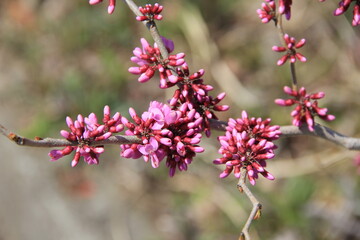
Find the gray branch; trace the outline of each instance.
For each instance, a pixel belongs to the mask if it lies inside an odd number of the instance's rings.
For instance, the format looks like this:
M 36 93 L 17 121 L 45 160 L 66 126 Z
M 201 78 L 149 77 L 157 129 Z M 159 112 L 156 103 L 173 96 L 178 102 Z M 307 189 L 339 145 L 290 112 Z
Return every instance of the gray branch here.
M 360 150 L 360 138 L 355 138 L 346 136 L 331 129 L 322 125 L 315 123 L 314 130 L 313 132 L 309 131 L 306 124 L 300 127 L 292 126 L 280 126 L 280 130 L 282 133 L 281 137 L 305 136 L 311 136 L 321 138 L 341 146 L 347 149 L 352 150 Z M 211 128 L 217 130 L 221 131 L 225 131 L 227 123 L 222 121 L 212 120 L 211 123 Z
M 281 126 L 280 130 L 282 133 L 281 137 L 306 136 L 318 137 L 336 144 L 350 150 L 360 150 L 360 138 L 355 138 L 346 136 L 320 124 L 315 124 L 313 132 L 309 131 L 306 125 L 299 128 L 294 126 Z M 12 141 L 19 145 L 35 147 L 52 147 L 75 146 L 79 143 L 76 142 L 71 142 L 65 139 L 46 138 L 42 139 L 42 138 L 29 139 L 18 135 L 8 130 L 0 124 L 0 133 L 8 138 Z M 118 135 L 116 136 L 112 136 L 108 139 L 101 141 L 95 141 L 90 143 L 90 145 L 108 145 L 113 144 L 118 145 L 122 144 L 139 143 L 142 141 L 139 138 L 135 136 Z M 227 125 L 226 122 L 215 120 L 211 120 L 211 127 L 213 130 L 224 131 Z

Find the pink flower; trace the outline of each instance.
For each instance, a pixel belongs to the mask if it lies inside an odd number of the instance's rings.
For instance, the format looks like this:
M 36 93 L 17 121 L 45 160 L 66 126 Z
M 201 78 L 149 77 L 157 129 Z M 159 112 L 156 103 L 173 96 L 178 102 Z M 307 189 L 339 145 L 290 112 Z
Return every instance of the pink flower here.
M 297 58 L 298 59 L 302 62 L 306 62 L 306 58 L 300 53 L 296 52 L 295 48 L 296 49 L 300 48 L 305 45 L 306 41 L 305 39 L 301 39 L 300 41 L 296 43 L 295 38 L 291 37 L 287 34 L 284 35 L 285 46 L 274 46 L 273 45 L 272 50 L 278 52 L 286 52 L 286 54 L 278 60 L 277 65 L 283 65 L 289 58 L 291 63 L 295 63 Z
M 145 144 L 139 145 L 137 147 L 140 153 L 142 154 L 145 161 L 146 162 L 148 162 L 150 158 L 151 160 L 151 161 L 153 168 L 155 168 L 159 167 L 160 162 L 165 156 L 165 152 L 161 149 L 159 149 L 159 144 L 157 140 L 153 137 L 150 137 L 149 141 Z
M 275 103 L 281 106 L 291 106 L 296 104 L 296 108 L 292 111 L 291 115 L 293 118 L 293 125 L 299 127 L 304 123 L 306 123 L 308 127 L 309 131 L 314 131 L 314 117 L 318 116 L 322 119 L 327 121 L 331 121 L 335 119 L 335 116 L 327 114 L 327 108 L 319 108 L 317 100 L 322 98 L 325 96 L 325 92 L 320 92 L 312 94 L 307 94 L 305 88 L 303 87 L 298 90 L 294 90 L 287 86 L 284 87 L 284 92 L 294 98 L 288 99 L 276 99 Z
M 280 127 L 275 125 L 273 126 L 269 125 L 271 121 L 270 119 L 263 120 L 260 118 L 251 118 L 249 119 L 247 114 L 244 110 L 242 113 L 242 118 L 234 119 L 229 119 L 228 125 L 224 136 L 217 137 L 221 145 L 219 152 L 224 157 L 213 160 L 214 164 L 225 164 L 226 168 L 220 175 L 220 178 L 225 178 L 233 171 L 236 178 L 240 178 L 241 168 L 247 168 L 247 176 L 251 184 L 255 185 L 259 173 L 270 180 L 274 180 L 274 178 L 270 173 L 265 170 L 266 164 L 266 160 L 271 159 L 275 156 L 274 151 L 277 147 L 272 141 L 278 139 L 281 133 L 279 129 Z
M 109 0 L 108 11 L 109 14 L 112 14 L 114 12 L 116 3 L 116 0 Z M 89 0 L 89 4 L 93 5 L 101 3 L 104 0 Z
M 58 160 L 60 158 L 71 153 L 71 152 L 75 150 L 75 154 L 71 164 L 74 168 L 78 163 L 81 156 L 83 157 L 85 162 L 89 164 L 98 164 L 99 162 L 98 158 L 100 154 L 104 152 L 104 148 L 101 146 L 94 146 L 93 143 L 97 141 L 101 141 L 109 138 L 113 133 L 117 133 L 123 130 L 123 126 L 124 127 L 120 121 L 121 116 L 118 112 L 112 117 L 110 117 L 110 109 L 107 105 L 104 108 L 104 114 L 103 123 L 101 126 L 98 122 L 96 115 L 92 113 L 86 118 L 79 114 L 77 120 L 73 121 L 70 117 L 65 118 L 70 131 L 62 130 L 60 131 L 61 135 L 69 141 L 78 144 L 75 146 L 70 145 L 61 150 L 52 150 L 49 154 L 52 161 Z
M 177 121 L 180 117 L 182 112 L 178 111 L 171 110 L 170 106 L 167 105 L 156 101 L 151 101 L 150 104 L 148 111 L 144 112 L 142 115 L 142 119 L 152 119 L 155 121 L 151 128 L 153 130 L 161 130 L 165 125 L 168 126 L 173 123 Z
M 144 15 L 142 16 L 138 16 L 135 18 L 139 21 L 148 21 L 161 20 L 163 17 L 159 14 L 162 12 L 163 8 L 163 6 L 157 3 L 156 2 L 153 6 L 150 4 L 146 4 L 145 7 L 139 7 L 140 12 Z

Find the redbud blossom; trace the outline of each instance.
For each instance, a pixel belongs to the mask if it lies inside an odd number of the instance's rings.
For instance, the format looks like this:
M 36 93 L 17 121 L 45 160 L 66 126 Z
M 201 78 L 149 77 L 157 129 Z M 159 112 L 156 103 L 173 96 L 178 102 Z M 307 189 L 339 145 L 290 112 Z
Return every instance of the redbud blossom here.
M 274 20 L 275 22 L 276 14 L 276 5 L 274 1 L 272 0 L 266 0 L 267 3 L 262 3 L 262 9 L 257 9 L 257 14 L 258 12 L 259 17 L 263 23 L 267 23 L 271 20 Z
M 108 11 L 109 14 L 112 14 L 114 12 L 116 3 L 116 0 L 109 0 Z M 89 0 L 89 4 L 94 5 L 102 2 L 104 0 Z
M 227 105 L 218 105 L 221 100 L 225 97 L 226 93 L 220 93 L 216 98 L 209 96 L 209 92 L 213 90 L 213 86 L 204 84 L 202 77 L 205 73 L 203 69 L 201 69 L 191 75 L 187 64 L 186 62 L 181 66 L 176 69 L 177 76 L 169 77 L 170 83 L 167 83 L 167 86 L 171 86 L 177 84 L 178 88 L 175 92 L 173 96 L 169 101 L 171 106 L 177 106 L 184 103 L 188 103 L 200 114 L 203 119 L 202 128 L 205 132 L 206 136 L 210 136 L 210 124 L 209 119 L 218 119 L 213 111 L 227 111 L 230 107 Z
M 173 74 L 169 67 L 176 67 L 181 65 L 186 61 L 184 60 L 185 54 L 183 53 L 179 53 L 175 55 L 169 55 L 168 59 L 163 59 L 160 52 L 159 48 L 157 46 L 151 47 L 147 41 L 143 37 L 141 40 L 142 48 L 136 47 L 133 52 L 135 56 L 131 57 L 131 61 L 137 64 L 139 67 L 130 67 L 128 71 L 133 74 L 140 75 L 138 81 L 143 83 L 149 81 L 154 75 L 157 70 L 160 76 L 160 87 L 163 88 L 169 87 L 166 85 L 170 78 L 174 78 Z M 168 51 L 173 50 L 173 43 L 163 37 L 163 41 Z
M 295 63 L 297 58 L 298 59 L 302 62 L 306 62 L 306 58 L 300 53 L 296 52 L 295 48 L 296 49 L 300 48 L 305 45 L 306 41 L 305 39 L 301 39 L 300 41 L 296 42 L 294 37 L 291 37 L 287 34 L 285 34 L 283 38 L 285 42 L 286 46 L 274 46 L 273 45 L 272 50 L 278 52 L 286 52 L 286 54 L 278 60 L 277 65 L 283 65 L 289 58 L 291 63 Z
M 200 141 L 202 136 L 200 127 L 202 123 L 202 119 L 199 114 L 186 103 L 182 105 L 176 110 L 172 110 L 168 105 L 155 101 L 150 103 L 149 109 L 139 117 L 133 109 L 129 111 L 134 123 L 130 122 L 123 116 L 122 122 L 128 129 L 124 134 L 139 137 L 142 141 L 142 143 L 127 144 L 121 145 L 122 151 L 121 156 L 128 158 L 138 158 L 142 156 L 146 162 L 151 161 L 153 168 L 159 167 L 161 161 L 166 157 L 166 165 L 169 169 L 169 175 L 174 176 L 177 168 L 181 171 L 187 170 L 188 164 L 190 164 L 197 153 L 204 152 L 203 148 L 197 145 Z
M 335 116 L 327 114 L 327 108 L 322 108 L 318 107 L 318 103 L 317 100 L 322 98 L 325 96 L 325 92 L 320 92 L 312 94 L 307 94 L 304 86 L 298 90 L 300 91 L 294 90 L 287 86 L 284 87 L 284 92 L 294 98 L 288 99 L 276 99 L 275 103 L 281 106 L 289 106 L 296 105 L 295 109 L 290 113 L 293 118 L 293 125 L 299 127 L 304 123 L 306 123 L 308 127 L 309 131 L 314 131 L 314 117 L 318 116 L 322 119 L 327 121 L 331 121 L 335 119 Z
M 136 20 L 141 21 L 145 21 L 145 20 L 149 21 L 160 20 L 163 18 L 160 14 L 162 12 L 163 8 L 163 6 L 157 3 L 156 2 L 153 6 L 150 4 L 146 4 L 145 7 L 139 7 L 140 12 L 144 15 L 142 16 L 138 16 L 137 15 Z
M 70 131 L 62 130 L 60 131 L 61 135 L 69 141 L 78 144 L 75 146 L 67 146 L 61 150 L 53 150 L 48 154 L 51 158 L 52 162 L 68 154 L 75 150 L 75 154 L 70 166 L 75 167 L 78 163 L 81 156 L 84 157 L 84 161 L 90 164 L 99 164 L 99 155 L 104 152 L 103 146 L 95 146 L 94 142 L 108 139 L 113 133 L 117 133 L 123 130 L 124 127 L 120 121 L 121 115 L 117 112 L 112 118 L 110 115 L 110 108 L 105 105 L 104 110 L 103 124 L 101 126 L 98 122 L 96 115 L 92 113 L 86 118 L 79 114 L 77 120 L 73 121 L 70 117 L 65 118 Z
M 230 118 L 226 130 L 225 135 L 218 137 L 221 146 L 218 152 L 224 156 L 213 161 L 214 164 L 225 164 L 226 166 L 225 170 L 220 174 L 219 178 L 225 178 L 233 171 L 236 178 L 240 178 L 241 172 L 241 168 L 246 168 L 247 172 L 247 176 L 251 184 L 255 185 L 259 173 L 269 180 L 275 180 L 274 176 L 265 170 L 266 164 L 266 160 L 271 159 L 275 156 L 274 151 L 277 147 L 272 141 L 278 139 L 281 133 L 277 125 L 270 126 L 271 119 L 262 120 L 261 118 L 248 118 L 247 112 L 243 111 L 242 114 L 242 118 L 234 119 Z

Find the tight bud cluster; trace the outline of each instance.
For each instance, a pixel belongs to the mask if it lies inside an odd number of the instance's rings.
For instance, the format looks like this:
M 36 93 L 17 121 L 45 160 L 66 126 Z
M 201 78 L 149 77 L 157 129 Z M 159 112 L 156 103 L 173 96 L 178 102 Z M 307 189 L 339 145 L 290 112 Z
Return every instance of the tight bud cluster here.
M 276 4 L 274 0 L 263 0 L 265 1 L 262 5 L 262 9 L 258 9 L 257 12 L 263 23 L 267 23 L 271 20 L 273 20 L 277 23 L 276 14 Z M 285 17 L 288 21 L 291 17 L 291 10 L 292 0 L 279 0 L 278 14 L 285 15 Z
M 147 4 L 146 3 L 145 7 L 139 7 L 140 12 L 144 15 L 142 16 L 138 16 L 137 15 L 136 20 L 141 21 L 148 21 L 161 20 L 163 17 L 159 14 L 162 12 L 163 8 L 163 6 L 158 4 L 158 3 L 153 4 L 155 5 Z
M 168 82 L 172 79 L 176 78 L 173 74 L 170 67 L 181 66 L 184 62 L 185 53 L 179 53 L 174 55 L 170 55 L 167 59 L 163 59 L 161 55 L 160 50 L 156 45 L 156 43 L 154 47 L 150 46 L 148 42 L 143 38 L 141 40 L 142 48 L 137 47 L 133 52 L 135 56 L 131 57 L 131 61 L 137 64 L 139 67 L 130 67 L 129 72 L 133 74 L 140 75 L 138 81 L 142 83 L 149 81 L 154 76 L 156 71 L 158 71 L 160 76 L 160 88 L 167 88 Z M 174 49 L 173 44 L 172 44 L 165 40 L 164 43 L 168 43 L 167 48 L 170 54 Z
M 234 119 L 230 118 L 227 125 L 225 135 L 218 137 L 221 146 L 218 152 L 224 156 L 215 160 L 214 159 L 214 164 L 225 164 L 226 166 L 225 170 L 220 174 L 220 178 L 225 178 L 233 171 L 236 178 L 240 178 L 241 172 L 241 168 L 246 168 L 247 172 L 247 176 L 251 184 L 255 185 L 259 173 L 268 179 L 273 181 L 274 177 L 270 173 L 265 170 L 266 164 L 266 160 L 271 159 L 275 156 L 274 150 L 278 147 L 272 142 L 277 139 L 278 139 L 281 133 L 277 125 L 270 126 L 271 119 L 262 120 L 261 118 L 248 118 L 247 112 L 243 111 L 242 114 L 242 118 Z
M 61 150 L 52 150 L 49 154 L 52 161 L 58 160 L 58 159 L 75 151 L 74 157 L 71 163 L 71 167 L 75 167 L 78 163 L 81 156 L 83 157 L 85 162 L 89 164 L 99 164 L 99 155 L 104 152 L 104 146 L 96 146 L 96 142 L 107 139 L 114 133 L 118 133 L 122 131 L 124 127 L 120 120 L 122 116 L 117 112 L 112 118 L 110 115 L 110 108 L 105 105 L 104 110 L 103 124 L 99 124 L 96 116 L 93 112 L 87 117 L 84 118 L 82 115 L 78 114 L 77 120 L 73 121 L 70 117 L 65 118 L 70 131 L 62 130 L 59 133 L 70 142 L 76 143 L 76 146 L 67 146 Z
M 274 46 L 273 45 L 272 50 L 278 52 L 285 52 L 286 54 L 279 59 L 277 63 L 278 66 L 283 65 L 289 58 L 291 63 L 295 63 L 297 59 L 302 62 L 306 62 L 307 59 L 300 53 L 295 50 L 302 47 L 305 45 L 306 41 L 304 38 L 299 41 L 297 43 L 294 37 L 290 37 L 288 34 L 284 34 L 283 38 L 285 43 L 285 46 Z
M 296 105 L 295 109 L 290 113 L 293 118 L 293 125 L 300 127 L 303 123 L 307 123 L 309 131 L 314 131 L 314 117 L 318 116 L 322 119 L 327 121 L 331 121 L 335 119 L 335 116 L 327 114 L 328 108 L 322 108 L 318 107 L 317 99 L 321 99 L 325 96 L 325 92 L 320 92 L 312 94 L 307 94 L 305 88 L 301 87 L 298 91 L 291 88 L 287 86 L 284 87 L 284 92 L 289 95 L 293 97 L 292 99 L 276 99 L 275 103 L 281 106 L 289 106 Z

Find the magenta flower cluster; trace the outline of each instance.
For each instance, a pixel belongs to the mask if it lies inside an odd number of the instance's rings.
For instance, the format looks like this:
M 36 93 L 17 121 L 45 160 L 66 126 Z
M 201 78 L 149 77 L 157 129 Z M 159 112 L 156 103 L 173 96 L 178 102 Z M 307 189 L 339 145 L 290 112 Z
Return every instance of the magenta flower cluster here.
M 277 23 L 276 10 L 276 4 L 274 0 L 263 0 L 266 1 L 262 3 L 262 9 L 258 9 L 257 12 L 259 16 L 263 23 L 267 23 L 271 20 L 273 20 Z M 279 0 L 279 5 L 278 10 L 279 14 L 284 15 L 288 21 L 291 17 L 291 10 L 292 0 Z
M 276 22 L 276 5 L 274 1 L 272 0 L 264 0 L 267 2 L 263 2 L 261 6 L 262 6 L 262 9 L 257 9 L 257 14 L 258 12 L 259 17 L 263 23 L 267 23 L 273 20 Z
M 355 26 L 360 25 L 360 1 L 358 0 L 341 0 L 338 4 L 338 8 L 335 10 L 333 14 L 336 16 L 342 15 L 343 14 L 347 11 L 351 4 L 352 3 L 354 3 L 353 14 L 352 25 Z M 326 0 L 320 0 L 319 1 L 323 2 Z
M 274 180 L 274 176 L 265 170 L 266 164 L 266 160 L 271 159 L 275 156 L 274 150 L 278 147 L 272 142 L 277 139 L 278 139 L 281 133 L 278 125 L 270 125 L 271 119 L 262 120 L 261 118 L 249 118 L 246 112 L 242 111 L 242 118 L 234 119 L 230 118 L 227 125 L 225 135 L 218 137 L 218 139 L 221 145 L 219 152 L 223 157 L 213 160 L 214 164 L 225 164 L 226 168 L 220 175 L 220 178 L 225 178 L 232 172 L 234 172 L 235 177 L 240 178 L 241 172 L 241 168 L 246 168 L 247 176 L 251 184 L 254 186 L 259 173 L 270 180 Z
M 307 59 L 300 53 L 295 50 L 302 47 L 305 45 L 306 41 L 304 38 L 299 41 L 297 43 L 294 37 L 290 37 L 288 34 L 284 34 L 283 38 L 284 40 L 285 46 L 274 46 L 273 45 L 272 50 L 278 52 L 285 52 L 285 55 L 284 55 L 278 60 L 277 65 L 281 66 L 282 65 L 289 59 L 291 63 L 295 63 L 297 59 L 302 62 L 306 62 Z
M 324 92 L 320 92 L 312 94 L 307 94 L 306 90 L 303 86 L 298 90 L 292 89 L 286 85 L 284 88 L 284 92 L 294 98 L 288 99 L 276 99 L 275 103 L 281 106 L 289 106 L 296 105 L 295 109 L 290 113 L 293 118 L 293 125 L 299 127 L 304 123 L 306 123 L 308 127 L 309 131 L 314 131 L 314 117 L 318 116 L 322 119 L 327 121 L 331 121 L 335 119 L 335 116 L 327 114 L 328 108 L 322 108 L 318 107 L 318 103 L 317 100 L 324 98 L 325 94 Z
M 163 17 L 159 14 L 162 12 L 163 8 L 163 6 L 157 3 L 153 4 L 155 5 L 147 4 L 146 3 L 145 7 L 139 7 L 139 11 L 144 15 L 142 16 L 138 16 L 137 15 L 136 20 L 141 21 L 148 21 L 161 20 Z
M 169 55 L 168 59 L 163 59 L 161 55 L 160 50 L 156 45 L 156 43 L 154 47 L 150 46 L 148 42 L 143 38 L 141 40 L 142 48 L 137 47 L 133 52 L 135 56 L 131 57 L 131 61 L 137 64 L 139 67 L 130 67 L 129 72 L 133 74 L 140 75 L 138 81 L 142 83 L 150 80 L 154 76 L 156 71 L 158 71 L 160 76 L 160 88 L 167 88 L 167 82 L 172 79 L 176 78 L 170 68 L 180 66 L 186 61 L 184 59 L 185 55 L 184 53 L 180 53 L 173 55 Z M 163 41 L 169 53 L 170 53 L 174 50 L 174 46 L 172 42 L 164 38 Z
M 177 76 L 173 80 L 172 84 L 176 84 L 178 86 L 169 102 L 171 106 L 175 107 L 187 102 L 189 104 L 204 118 L 203 125 L 203 129 L 205 132 L 206 136 L 210 137 L 210 119 L 218 119 L 214 112 L 215 111 L 227 111 L 230 107 L 227 105 L 219 105 L 220 101 L 223 100 L 226 95 L 225 93 L 221 93 L 216 97 L 209 96 L 209 92 L 213 90 L 213 86 L 205 84 L 202 78 L 205 72 L 201 69 L 191 75 L 187 64 L 186 62 L 181 66 L 176 69 Z
M 135 56 L 130 59 L 139 65 L 138 67 L 130 67 L 128 72 L 140 75 L 138 79 L 139 82 L 147 82 L 155 75 L 155 71 L 159 71 L 160 81 L 160 88 L 169 88 L 174 86 L 178 86 L 169 102 L 172 107 L 176 108 L 185 103 L 188 104 L 200 114 L 203 119 L 202 124 L 202 128 L 205 132 L 207 136 L 210 136 L 210 119 L 217 119 L 217 117 L 214 113 L 214 111 L 225 111 L 229 109 L 229 106 L 225 105 L 219 105 L 219 102 L 225 97 L 225 93 L 221 93 L 216 97 L 209 96 L 209 92 L 214 88 L 210 85 L 204 84 L 202 78 L 205 72 L 201 69 L 191 75 L 187 64 L 184 59 L 185 55 L 181 53 L 174 55 L 170 55 L 167 60 L 163 60 L 160 51 L 157 46 L 151 47 L 145 39 L 141 39 L 142 49 L 136 47 L 133 52 Z M 163 42 L 169 53 L 174 50 L 174 45 L 172 41 L 162 37 Z
M 191 163 L 196 154 L 205 151 L 202 147 L 198 146 L 202 137 L 201 130 L 201 124 L 203 120 L 199 114 L 188 104 L 183 104 L 177 110 L 173 110 L 167 105 L 153 100 L 150 104 L 148 111 L 144 112 L 141 117 L 137 115 L 134 109 L 129 110 L 133 122 L 129 121 L 123 116 L 121 122 L 127 127 L 125 134 L 129 136 L 138 136 L 142 141 L 142 143 L 125 144 L 121 145 L 122 151 L 121 156 L 128 158 L 138 158 L 142 156 L 147 163 L 150 160 L 153 167 L 155 168 L 159 167 L 161 161 L 166 157 L 166 165 L 169 169 L 169 175 L 173 177 L 177 169 L 181 171 L 187 170 L 187 166 Z
M 85 162 L 89 164 L 99 164 L 99 155 L 104 152 L 104 147 L 95 145 L 97 141 L 102 141 L 109 138 L 112 134 L 121 132 L 124 128 L 123 124 L 121 122 L 121 116 L 118 112 L 113 115 L 113 117 L 110 116 L 110 108 L 105 105 L 104 110 L 103 124 L 99 124 L 96 116 L 93 112 L 87 117 L 84 118 L 82 115 L 78 114 L 77 120 L 73 121 L 70 117 L 66 117 L 66 121 L 70 131 L 62 130 L 59 133 L 70 142 L 74 143 L 74 146 L 67 146 L 61 150 L 52 150 L 49 154 L 52 161 L 58 160 L 58 159 L 74 151 L 76 152 L 70 166 L 74 167 L 78 164 L 80 157 L 83 157 Z

